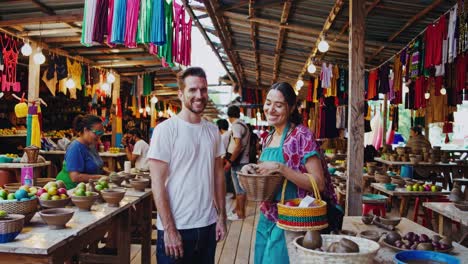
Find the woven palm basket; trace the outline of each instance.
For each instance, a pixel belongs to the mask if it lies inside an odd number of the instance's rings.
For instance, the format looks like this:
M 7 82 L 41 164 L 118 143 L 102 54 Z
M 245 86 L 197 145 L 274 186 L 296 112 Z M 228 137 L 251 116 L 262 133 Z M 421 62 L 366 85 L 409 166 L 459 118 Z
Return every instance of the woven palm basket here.
M 313 250 L 302 247 L 302 242 L 303 236 L 297 237 L 291 242 L 294 246 L 288 246 L 288 252 L 291 264 L 322 263 L 345 264 L 358 264 L 373 263 L 374 258 L 380 247 L 378 243 L 371 240 L 359 237 L 340 235 L 322 235 L 322 247 L 327 248 L 331 243 L 340 241 L 342 238 L 346 238 L 358 244 L 359 248 L 359 253 L 335 253 Z
M 28 224 L 38 209 L 38 198 L 26 201 L 18 201 L 14 200 L 10 201 L 1 201 L 0 204 L 0 210 L 2 210 L 8 213 L 9 214 L 20 214 L 25 216 L 24 220 L 25 224 Z
M 237 173 L 239 177 L 239 181 L 241 186 L 246 192 L 248 200 L 258 202 L 266 201 L 270 201 L 273 199 L 276 192 L 279 188 L 283 180 L 282 176 L 278 174 L 263 175 L 255 174 L 246 174 L 239 171 Z
M 24 215 L 16 214 L 9 214 L 7 217 L 0 219 L 0 243 L 5 243 L 13 241 L 23 228 L 24 224 Z
M 284 199 L 287 180 L 284 180 L 280 202 L 277 204 L 278 208 L 278 217 L 277 226 L 285 230 L 293 231 L 297 231 L 320 230 L 328 227 L 327 212 L 327 203 L 321 199 L 320 193 L 316 183 L 311 174 L 305 174 L 308 176 L 311 183 L 314 194 L 316 206 L 303 208 L 301 207 L 285 205 L 285 202 L 291 201 L 298 205 L 302 199 L 298 198 L 286 201 Z

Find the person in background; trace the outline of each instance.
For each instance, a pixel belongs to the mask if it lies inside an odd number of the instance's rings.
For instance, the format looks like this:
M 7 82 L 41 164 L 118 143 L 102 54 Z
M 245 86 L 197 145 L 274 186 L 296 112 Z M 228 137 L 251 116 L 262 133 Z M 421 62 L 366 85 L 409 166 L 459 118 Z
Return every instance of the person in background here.
M 182 107 L 181 111 L 155 128 L 151 141 L 148 155 L 153 192 L 158 214 L 157 229 L 157 264 L 194 263 L 215 264 L 216 241 L 223 240 L 226 234 L 225 186 L 222 156 L 225 152 L 217 126 L 201 118 L 208 101 L 208 91 L 206 75 L 203 69 L 196 67 L 191 67 L 186 69 L 178 75 L 179 90 L 178 94 Z
M 406 145 L 406 147 L 407 147 L 411 148 L 411 152 L 415 154 L 420 154 L 423 148 L 424 149 L 430 149 L 431 145 L 424 135 L 422 135 L 422 131 L 421 127 L 417 126 L 418 127 L 412 127 L 410 130 L 410 137 Z
M 74 120 L 73 127 L 78 134 L 78 137 L 67 146 L 64 160 L 65 164 L 61 172 L 57 175 L 57 179 L 63 180 L 68 190 L 69 189 L 76 187 L 77 183 L 82 182 L 87 182 L 91 179 L 99 179 L 106 173 L 103 169 L 103 162 L 96 149 L 96 145 L 99 140 L 99 137 L 104 134 L 104 132 L 101 118 L 94 115 L 78 115 Z
M 232 221 L 244 219 L 245 218 L 246 198 L 245 192 L 240 185 L 237 173 L 245 165 L 249 163 L 249 153 L 250 135 L 250 131 L 246 124 L 240 119 L 240 107 L 233 105 L 228 108 L 227 113 L 231 127 L 232 133 L 229 144 L 234 146 L 232 148 L 228 146 L 228 151 L 232 151 L 232 153 L 226 155 L 224 159 L 227 163 L 225 166 L 225 170 L 231 168 L 231 176 L 236 194 L 236 214 L 228 214 L 228 219 Z
M 231 135 L 231 131 L 229 131 L 229 124 L 227 120 L 225 119 L 220 119 L 216 121 L 219 131 L 221 135 L 221 139 L 226 150 L 229 144 L 229 140 Z M 231 177 L 231 171 L 232 170 L 228 169 L 224 171 L 226 172 L 225 173 L 226 189 L 227 193 L 232 195 L 234 191 L 234 189 Z M 223 163 L 225 168 L 226 166 L 227 161 L 224 160 L 225 155 L 223 155 Z
M 134 117 L 133 118 L 133 114 L 132 110 L 128 109 L 124 111 L 123 118 L 124 127 L 123 132 L 126 133 L 132 129 L 136 128 L 137 126 L 137 124 Z
M 141 132 L 137 129 L 133 129 L 128 131 L 126 139 L 127 144 L 125 144 L 125 148 L 128 160 L 132 162 L 132 165 L 136 168 L 140 170 L 148 170 L 149 168 L 147 157 L 147 153 L 149 148 L 149 145 L 142 138 Z M 133 147 L 133 150 L 130 149 L 130 143 Z

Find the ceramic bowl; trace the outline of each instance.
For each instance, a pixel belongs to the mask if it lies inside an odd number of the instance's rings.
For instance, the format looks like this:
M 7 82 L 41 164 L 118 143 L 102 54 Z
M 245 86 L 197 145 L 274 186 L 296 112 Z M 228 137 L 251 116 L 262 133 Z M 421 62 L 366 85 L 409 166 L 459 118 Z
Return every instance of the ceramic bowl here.
M 73 195 L 71 196 L 71 200 L 80 210 L 85 211 L 90 211 L 92 206 L 95 202 L 99 196 L 99 194 L 95 192 L 91 193 L 94 195 L 90 196 L 77 196 Z
M 401 219 L 400 217 L 390 217 L 386 216 L 388 217 L 381 217 L 379 218 L 380 222 L 387 225 L 396 226 L 400 223 Z
M 362 222 L 367 225 L 371 224 L 374 217 L 374 215 L 366 214 L 367 215 L 363 215 L 362 218 Z
M 378 242 L 381 236 L 381 234 L 377 231 L 370 230 L 366 230 L 359 233 L 359 236 L 367 239 L 372 240 L 376 242 Z
M 141 192 L 145 191 L 145 188 L 149 185 L 149 181 L 148 179 L 138 178 L 136 179 L 134 179 L 130 180 L 130 184 L 136 191 L 140 191 Z
M 454 205 L 457 208 L 462 211 L 468 211 L 468 201 L 457 201 L 459 202 L 455 202 Z
M 48 225 L 50 229 L 61 229 L 65 228 L 66 223 L 71 219 L 74 213 L 74 209 L 58 208 L 55 208 L 51 209 L 46 209 L 39 212 L 39 214 L 45 223 Z
M 125 190 L 123 189 L 114 189 L 105 190 L 101 191 L 102 198 L 107 202 L 109 207 L 119 207 L 119 205 L 120 201 L 124 198 L 125 192 Z
M 392 183 L 387 183 L 385 184 L 384 185 L 385 189 L 392 191 L 396 189 L 397 185 Z
M 39 204 L 44 208 L 63 208 L 70 203 L 71 200 L 69 196 L 68 198 L 64 199 L 56 200 L 45 200 L 39 199 Z
M 120 187 L 122 182 L 125 180 L 125 176 L 121 175 L 113 175 L 109 177 L 110 181 L 110 182 L 115 184 Z

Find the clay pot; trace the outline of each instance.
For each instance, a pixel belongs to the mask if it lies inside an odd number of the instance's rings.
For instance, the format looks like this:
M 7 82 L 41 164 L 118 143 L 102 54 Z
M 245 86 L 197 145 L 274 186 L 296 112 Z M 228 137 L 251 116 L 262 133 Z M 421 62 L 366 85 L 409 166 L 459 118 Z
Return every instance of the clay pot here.
M 365 215 L 363 215 L 362 218 L 361 217 L 363 223 L 367 225 L 371 224 L 374 217 L 373 215 L 367 214 Z
M 109 190 L 105 190 L 101 191 L 102 198 L 107 202 L 109 207 L 119 207 L 120 200 L 121 201 L 124 197 L 125 193 L 125 190 L 123 189 L 111 189 Z
M 401 219 L 400 217 L 380 217 L 380 219 L 379 219 L 381 223 L 388 225 L 396 226 L 397 225 L 400 223 Z
M 376 242 L 380 240 L 381 235 L 378 231 L 368 230 L 364 231 L 363 231 L 358 235 L 361 237 L 372 240 Z
M 66 223 L 71 219 L 74 213 L 75 212 L 71 209 L 59 208 L 56 208 L 52 209 L 48 209 L 40 211 L 39 214 L 45 223 L 48 224 L 50 229 L 61 229 L 65 228 Z
M 146 187 L 149 185 L 149 180 L 147 179 L 137 178 L 139 179 L 134 179 L 130 180 L 130 185 L 137 191 L 144 192 Z
M 44 208 L 63 208 L 70 203 L 70 197 L 69 197 L 65 199 L 55 200 L 45 200 L 39 199 L 39 204 Z
M 98 198 L 99 194 L 95 192 L 94 191 L 92 196 L 71 196 L 71 199 L 72 201 L 80 210 L 85 211 L 90 211 L 92 206 Z
M 115 184 L 120 187 L 122 182 L 125 180 L 125 177 L 121 175 L 111 175 L 110 178 L 110 182 Z
M 319 231 L 307 231 L 304 237 L 302 242 L 302 246 L 309 249 L 313 249 L 320 248 L 322 245 L 322 240 L 321 235 Z

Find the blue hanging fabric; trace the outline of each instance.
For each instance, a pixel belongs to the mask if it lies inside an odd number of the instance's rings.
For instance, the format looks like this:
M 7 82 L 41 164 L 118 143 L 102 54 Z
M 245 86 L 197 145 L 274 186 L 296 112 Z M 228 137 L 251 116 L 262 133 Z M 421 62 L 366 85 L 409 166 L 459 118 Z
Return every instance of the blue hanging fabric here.
M 126 15 L 126 11 L 127 1 L 125 0 L 115 0 L 114 3 L 114 8 L 112 26 L 111 39 L 111 43 L 116 44 L 123 44 L 125 39 L 126 19 L 125 20 Z
M 166 19 L 165 14 L 165 0 L 154 0 L 153 5 L 151 17 L 151 23 L 150 42 L 158 46 L 166 44 L 166 30 L 165 23 Z

